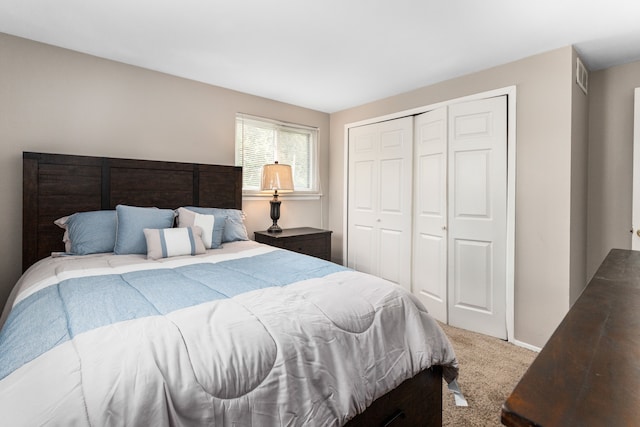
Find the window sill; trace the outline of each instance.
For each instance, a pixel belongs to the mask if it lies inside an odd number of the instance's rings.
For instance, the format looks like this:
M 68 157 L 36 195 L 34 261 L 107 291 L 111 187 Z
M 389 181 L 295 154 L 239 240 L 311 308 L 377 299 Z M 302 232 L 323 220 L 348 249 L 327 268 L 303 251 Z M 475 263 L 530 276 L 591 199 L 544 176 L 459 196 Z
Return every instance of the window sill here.
M 283 194 L 279 194 L 279 199 L 284 200 L 318 200 L 322 197 L 322 193 L 285 193 Z M 273 194 L 269 193 L 243 192 L 242 197 L 243 200 L 262 200 L 269 199 L 273 198 Z

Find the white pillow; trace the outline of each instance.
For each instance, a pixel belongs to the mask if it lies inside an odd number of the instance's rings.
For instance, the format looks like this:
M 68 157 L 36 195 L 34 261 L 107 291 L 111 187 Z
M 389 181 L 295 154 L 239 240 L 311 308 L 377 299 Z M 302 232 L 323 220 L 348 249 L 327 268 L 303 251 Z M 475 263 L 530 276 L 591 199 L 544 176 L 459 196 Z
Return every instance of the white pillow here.
M 171 228 L 159 229 L 144 229 L 144 233 L 147 246 L 147 259 L 157 259 L 185 255 L 193 255 L 202 254 L 206 252 L 205 246 L 202 240 L 202 228 L 196 227 Z
M 177 210 L 178 218 L 178 227 L 189 227 L 196 226 L 202 228 L 202 239 L 206 248 L 209 249 L 215 249 L 220 247 L 226 218 L 221 218 L 217 219 L 214 215 L 203 214 L 197 213 L 185 208 L 181 207 Z
M 214 215 L 217 222 L 224 222 L 224 228 L 221 240 L 222 243 L 243 240 L 249 240 L 248 234 L 244 223 L 245 219 L 245 215 L 243 211 L 238 209 L 224 208 L 217 208 L 199 207 L 187 206 L 186 209 L 204 215 Z M 223 220 L 226 216 L 226 221 Z

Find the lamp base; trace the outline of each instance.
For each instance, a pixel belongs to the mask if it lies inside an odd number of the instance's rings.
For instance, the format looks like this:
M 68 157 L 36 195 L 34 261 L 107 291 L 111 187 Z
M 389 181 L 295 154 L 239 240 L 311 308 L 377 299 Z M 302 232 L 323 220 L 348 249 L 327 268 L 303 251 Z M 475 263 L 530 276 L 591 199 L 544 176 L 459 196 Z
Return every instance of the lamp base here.
M 270 202 L 270 216 L 272 220 L 273 224 L 267 231 L 270 233 L 278 233 L 282 232 L 282 228 L 277 224 L 277 222 L 280 216 L 280 208 L 281 202 L 277 198 L 277 190 L 273 198 Z
M 271 226 L 267 229 L 267 232 L 272 233 L 280 233 L 283 231 L 281 227 L 279 225 L 275 224 Z

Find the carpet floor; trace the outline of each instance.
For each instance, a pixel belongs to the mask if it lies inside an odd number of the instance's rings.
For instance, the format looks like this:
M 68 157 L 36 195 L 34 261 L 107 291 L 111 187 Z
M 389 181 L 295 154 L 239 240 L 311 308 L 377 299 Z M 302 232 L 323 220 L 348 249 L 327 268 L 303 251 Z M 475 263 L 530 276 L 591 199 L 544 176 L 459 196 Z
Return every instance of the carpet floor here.
M 443 383 L 443 426 L 458 427 L 464 427 L 469 426 L 478 427 L 501 426 L 500 417 L 501 406 L 535 358 L 538 353 L 515 345 L 499 339 L 442 324 L 441 326 L 448 336 L 454 348 L 460 367 L 458 382 L 461 391 L 468 403 L 468 407 L 456 407 L 453 393 L 449 391 L 445 383 Z

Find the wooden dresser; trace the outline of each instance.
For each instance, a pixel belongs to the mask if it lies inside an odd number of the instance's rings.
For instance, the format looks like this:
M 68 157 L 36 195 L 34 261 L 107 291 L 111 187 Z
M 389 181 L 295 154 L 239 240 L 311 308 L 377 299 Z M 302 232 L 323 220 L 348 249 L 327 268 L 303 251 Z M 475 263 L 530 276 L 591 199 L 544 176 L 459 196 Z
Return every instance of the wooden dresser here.
M 614 249 L 610 252 L 585 290 L 568 313 L 504 404 L 501 419 L 505 426 L 566 426 L 640 426 L 640 252 Z
M 328 260 L 330 260 L 331 254 L 331 231 L 320 229 L 307 227 L 284 229 L 279 233 L 270 233 L 266 231 L 258 231 L 254 233 L 255 241 L 277 247 Z

